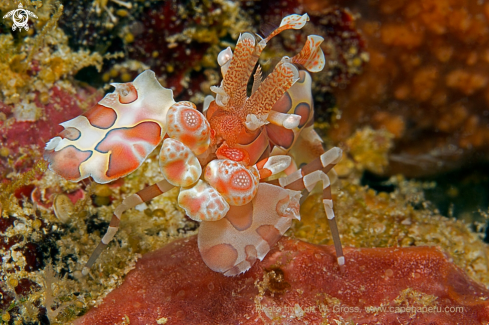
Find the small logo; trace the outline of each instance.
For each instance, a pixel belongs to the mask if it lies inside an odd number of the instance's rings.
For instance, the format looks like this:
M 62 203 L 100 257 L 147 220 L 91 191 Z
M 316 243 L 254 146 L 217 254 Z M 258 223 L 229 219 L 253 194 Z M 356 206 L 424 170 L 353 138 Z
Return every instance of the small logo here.
M 18 27 L 21 31 L 23 27 L 27 31 L 29 30 L 28 21 L 29 16 L 36 18 L 38 18 L 34 13 L 28 10 L 24 9 L 23 8 L 22 4 L 21 3 L 18 5 L 18 9 L 14 9 L 9 12 L 4 16 L 3 17 L 4 19 L 9 17 L 12 16 L 13 23 L 12 30 L 15 31 Z

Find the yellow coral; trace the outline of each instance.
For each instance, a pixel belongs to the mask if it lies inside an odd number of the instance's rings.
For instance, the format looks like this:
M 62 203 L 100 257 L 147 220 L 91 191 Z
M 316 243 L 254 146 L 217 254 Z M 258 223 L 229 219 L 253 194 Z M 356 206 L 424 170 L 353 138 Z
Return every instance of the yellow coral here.
M 354 160 L 361 169 L 366 169 L 375 173 L 382 173 L 384 169 L 388 164 L 388 157 L 387 155 L 389 151 L 393 146 L 393 135 L 385 130 L 374 130 L 368 127 L 356 131 L 346 142 L 350 154 Z

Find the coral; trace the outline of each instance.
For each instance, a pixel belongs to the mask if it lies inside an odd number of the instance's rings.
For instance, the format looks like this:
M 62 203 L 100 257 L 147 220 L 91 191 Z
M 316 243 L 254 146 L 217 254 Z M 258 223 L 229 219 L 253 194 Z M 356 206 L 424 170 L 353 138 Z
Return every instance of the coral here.
M 382 0 L 373 2 L 351 1 L 341 2 L 341 6 L 347 6 L 361 17 L 356 22 L 367 43 L 370 61 L 363 74 L 346 88 L 332 90 L 337 100 L 337 106 L 342 112 L 341 117 L 328 134 L 335 142 L 345 140 L 360 126 L 370 125 L 376 129 L 384 128 L 395 136 L 395 146 L 390 159 L 390 167 L 384 171 L 390 174 L 403 173 L 408 176 L 430 175 L 457 168 L 467 162 L 487 161 L 489 152 L 488 83 L 488 79 L 489 5 L 481 2 L 442 0 L 432 0 L 400 1 Z M 323 1 L 324 6 L 338 1 Z
M 166 324 L 198 323 L 203 324 L 227 323 L 256 324 L 352 323 L 371 324 L 409 323 L 414 324 L 447 324 L 456 317 L 468 323 L 483 323 L 489 321 L 489 290 L 471 280 L 438 249 L 425 247 L 403 248 L 348 248 L 345 252 L 347 263 L 343 270 L 337 266 L 332 247 L 318 246 L 291 239 L 282 239 L 262 262 L 258 263 L 248 272 L 236 278 L 228 278 L 209 270 L 200 259 L 195 236 L 168 245 L 164 248 L 146 255 L 137 262 L 135 269 L 128 274 L 123 284 L 108 295 L 103 303 L 74 322 L 78 325 L 87 324 L 113 324 L 125 319 L 132 324 L 148 324 L 164 319 Z
M 96 263 L 92 274 L 81 278 L 81 267 L 87 260 L 95 245 L 100 239 L 114 205 L 120 204 L 122 198 L 161 178 L 156 157 L 150 157 L 139 170 L 119 182 L 109 185 L 91 185 L 71 183 L 48 171 L 40 177 L 36 170 L 44 171 L 47 167 L 43 161 L 37 168 L 23 175 L 11 174 L 12 182 L 2 186 L 3 218 L 0 218 L 0 252 L 3 257 L 0 275 L 5 281 L 0 283 L 0 306 L 3 313 L 7 312 L 13 321 L 36 321 L 48 318 L 51 323 L 65 323 L 99 301 L 109 292 L 121 283 L 123 277 L 132 267 L 135 260 L 140 254 L 159 248 L 173 239 L 195 234 L 196 223 L 185 218 L 184 213 L 176 208 L 177 191 L 172 191 L 155 199 L 150 203 L 127 213 L 117 238 L 117 243 L 109 248 L 101 260 L 102 264 Z M 48 194 L 54 197 L 65 194 L 70 197 L 81 191 L 87 193 L 73 204 L 58 210 L 56 216 L 50 207 Z M 45 207 L 37 206 L 32 200 L 34 190 L 41 194 L 38 199 Z
M 85 49 L 103 54 L 113 47 L 114 43 L 119 42 L 119 37 L 124 38 L 123 30 L 132 24 L 137 24 L 137 20 L 140 16 L 141 11 L 145 8 L 145 4 L 137 1 L 105 0 L 85 0 L 79 1 L 75 4 L 65 1 L 65 9 L 63 17 L 60 20 L 60 27 L 70 38 L 69 43 L 71 48 L 78 49 Z
M 68 45 L 68 39 L 61 29 L 57 28 L 56 24 L 63 11 L 63 6 L 57 2 L 50 1 L 43 5 L 36 1 L 28 2 L 25 7 L 33 6 L 39 19 L 34 19 L 34 25 L 29 32 L 22 32 L 23 39 L 17 42 L 11 34 L 0 34 L 0 68 L 2 72 L 0 79 L 0 99 L 4 104 L 12 105 L 18 119 L 25 120 L 37 120 L 44 112 L 34 104 L 36 97 L 44 104 L 48 103 L 50 96 L 50 90 L 55 84 L 59 87 L 70 90 L 71 84 L 62 80 L 75 73 L 84 67 L 94 65 L 100 69 L 103 58 L 99 53 L 91 53 L 85 50 L 72 51 Z M 0 8 L 4 12 L 12 6 L 3 4 Z M 25 109 L 32 110 L 26 115 Z
M 352 10 L 328 7 L 331 2 L 305 1 L 199 1 L 131 2 L 131 9 L 112 1 L 86 1 L 79 9 L 69 2 L 27 1 L 23 3 L 40 17 L 32 20 L 29 32 L 11 33 L 3 28 L 0 38 L 0 174 L 4 178 L 0 187 L 1 212 L 0 225 L 0 306 L 3 321 L 13 324 L 36 323 L 66 324 L 88 311 L 87 319 L 98 312 L 87 310 L 101 303 L 109 293 L 121 284 L 141 254 L 150 253 L 140 261 L 142 265 L 161 253 L 171 255 L 165 262 L 181 267 L 177 273 L 161 273 L 141 283 L 162 291 L 165 306 L 172 305 L 174 313 L 151 314 L 143 305 L 153 300 L 140 300 L 134 307 L 138 316 L 151 315 L 147 323 L 167 324 L 184 317 L 200 316 L 197 322 L 226 322 L 231 318 L 281 323 L 286 321 L 301 323 L 309 319 L 328 322 L 386 323 L 400 319 L 411 323 L 449 322 L 460 313 L 362 314 L 331 311 L 334 304 L 340 302 L 350 308 L 385 304 L 396 307 L 440 307 L 465 305 L 468 322 L 487 322 L 487 291 L 473 281 L 489 286 L 489 248 L 481 239 L 486 228 L 480 223 L 474 233 L 474 225 L 443 217 L 422 195 L 426 185 L 395 177 L 384 185 L 391 193 L 378 192 L 360 185 L 363 171 L 395 173 L 394 159 L 426 168 L 411 175 L 441 170 L 430 162 L 453 168 L 475 152 L 484 154 L 487 121 L 486 110 L 485 50 L 487 5 L 464 2 L 437 1 L 408 1 L 340 2 Z M 208 270 L 201 260 L 194 240 L 176 243 L 149 254 L 176 239 L 195 235 L 198 226 L 177 206 L 177 189 L 125 213 L 117 236 L 86 277 L 81 277 L 81 269 L 106 229 L 114 208 L 127 196 L 162 179 L 157 158 L 153 153 L 136 172 L 110 184 L 70 183 L 50 172 L 40 160 L 40 144 L 59 131 L 58 123 L 79 114 L 94 103 L 101 94 L 72 80 L 75 74 L 94 85 L 116 81 L 128 81 L 149 66 L 158 71 L 159 82 L 198 103 L 220 79 L 214 61 L 217 52 L 238 37 L 237 31 L 252 30 L 253 21 L 265 21 L 261 32 L 266 35 L 267 23 L 278 23 L 284 13 L 301 12 L 312 7 L 317 14 L 310 15 L 319 35 L 327 36 L 323 46 L 330 68 L 315 79 L 314 99 L 323 119 L 317 124 L 325 134 L 331 126 L 327 140 L 343 147 L 345 155 L 336 169 L 341 179 L 333 189 L 337 218 L 343 243 L 347 246 L 388 248 L 346 249 L 347 261 L 356 260 L 359 266 L 343 273 L 337 271 L 332 249 L 285 238 L 266 261 L 241 278 L 225 278 Z M 302 205 L 302 221 L 295 223 L 287 235 L 316 244 L 332 244 L 318 195 L 313 195 Z M 285 33 L 275 38 L 261 64 L 266 67 L 275 64 L 269 58 L 291 53 L 304 40 L 302 34 Z M 397 278 L 398 260 L 413 261 L 412 277 Z M 135 323 L 135 316 L 119 314 L 112 323 Z M 351 288 L 347 276 L 355 276 L 366 284 Z M 416 266 L 425 266 L 435 272 L 417 277 Z M 16 4 L 0 2 L 2 13 L 11 10 Z M 337 95 L 337 107 L 327 110 L 333 101 L 329 89 Z M 118 19 L 116 23 L 101 6 L 105 5 Z M 443 293 L 434 289 L 435 284 L 451 289 Z M 138 269 L 126 278 L 130 281 L 138 278 Z M 192 296 L 190 288 L 199 288 L 200 297 Z M 85 72 L 102 68 L 101 75 Z M 99 310 L 113 303 L 107 298 Z M 435 248 L 409 246 L 438 246 L 448 257 Z M 378 297 L 388 292 L 386 302 Z M 324 277 L 323 266 L 331 276 Z M 208 311 L 198 312 L 203 305 Z
M 226 42 L 221 41 L 226 36 L 236 40 L 242 30 L 250 30 L 251 23 L 246 13 L 242 10 L 237 2 L 225 1 L 203 1 L 192 0 L 183 3 L 176 1 L 157 2 L 143 11 L 139 22 L 130 26 L 125 32 L 125 39 L 130 38 L 130 43 L 127 47 L 129 59 L 140 61 L 154 70 L 161 79 L 165 87 L 172 88 L 176 96 L 182 96 L 189 98 L 194 95 L 194 91 L 200 91 L 200 83 L 205 81 L 204 74 L 197 72 L 209 68 L 217 68 L 215 58 Z M 135 73 L 129 78 L 126 82 L 135 78 Z
M 90 87 L 83 88 L 77 85 L 64 86 L 54 85 L 48 91 L 47 95 L 50 99 L 44 103 L 42 101 L 42 94 L 37 93 L 33 94 L 32 102 L 29 104 L 39 109 L 41 116 L 37 117 L 31 121 L 23 121 L 18 119 L 15 112 L 15 107 L 5 105 L 0 102 L 0 146 L 4 153 L 0 153 L 0 174 L 5 178 L 9 172 L 16 171 L 23 171 L 31 167 L 35 161 L 41 158 L 40 150 L 45 146 L 45 141 L 58 133 L 62 128 L 58 124 L 70 118 L 83 112 L 87 105 L 91 105 L 100 98 L 101 93 Z
M 355 162 L 355 166 L 362 172 L 366 169 L 375 173 L 382 173 L 388 165 L 388 156 L 393 145 L 392 141 L 393 135 L 387 131 L 382 129 L 375 131 L 368 127 L 358 130 L 345 142 L 349 154 Z M 346 161 L 341 165 L 349 165 L 348 161 Z M 346 171 L 341 174 L 345 175 Z
M 86 278 L 80 277 L 80 270 L 105 230 L 114 208 L 120 203 L 122 198 L 162 179 L 156 155 L 151 155 L 141 168 L 112 185 L 87 185 L 67 182 L 49 171 L 33 183 L 38 192 L 67 193 L 86 192 L 83 198 L 67 209 L 69 217 L 56 217 L 51 209 L 36 209 L 30 201 L 30 194 L 12 200 L 11 217 L 2 219 L 2 254 L 10 258 L 3 259 L 2 272 L 9 272 L 7 284 L 1 288 L 4 299 L 0 301 L 3 312 L 7 310 L 12 320 L 23 320 L 47 317 L 48 312 L 35 306 L 46 304 L 45 279 L 45 267 L 52 259 L 54 274 L 50 277 L 57 289 L 52 294 L 51 315 L 57 314 L 53 322 L 66 322 L 85 312 L 90 307 L 99 304 L 108 293 L 122 283 L 124 275 L 131 269 L 137 256 L 161 247 L 174 239 L 195 234 L 196 223 L 187 219 L 177 205 L 178 190 L 154 199 L 148 204 L 126 212 L 116 241 L 110 245 Z M 450 254 L 450 258 L 474 279 L 487 285 L 489 281 L 487 274 L 489 249 L 466 224 L 439 216 L 424 200 L 421 185 L 399 179 L 392 179 L 393 193 L 379 193 L 358 184 L 358 171 L 363 169 L 353 159 L 347 158 L 353 164 L 352 172 L 344 174 L 340 187 L 333 190 L 336 210 L 343 243 L 347 246 L 366 247 L 388 247 L 437 245 Z M 330 244 L 331 238 L 320 202 L 320 196 L 310 196 L 301 209 L 302 221 L 294 225 L 289 235 L 315 243 Z M 274 274 L 260 275 L 243 283 L 241 292 L 253 292 L 252 296 L 268 297 L 270 290 L 265 290 L 261 296 L 253 284 L 253 280 L 260 280 L 256 285 L 261 288 L 273 287 L 274 295 L 279 295 L 281 291 L 290 292 L 287 284 L 281 280 L 284 275 L 278 271 Z M 437 294 L 408 285 L 390 298 L 393 306 L 406 306 L 399 301 L 412 300 L 432 301 Z M 178 274 L 197 278 L 195 271 L 204 267 L 195 244 L 194 259 L 186 260 L 178 258 L 179 263 L 186 263 Z M 232 294 L 234 281 L 226 282 L 201 282 L 207 288 L 223 288 L 225 294 Z M 188 254 L 180 242 L 173 246 L 178 257 Z M 171 274 L 160 271 L 160 281 L 172 281 Z M 219 317 L 220 304 L 213 301 L 213 316 Z M 195 307 L 195 302 L 204 300 L 187 298 L 185 305 Z M 155 319 L 171 321 L 171 314 L 161 314 Z M 334 256 L 330 248 L 320 248 L 328 252 L 332 261 Z M 433 250 L 440 259 L 447 260 L 440 252 Z M 208 276 L 219 276 L 206 268 Z M 218 295 L 213 291 L 209 291 L 213 299 Z M 266 314 L 274 308 L 262 312 L 263 318 Z M 381 306 L 373 301 L 370 306 Z M 251 302 L 250 314 L 255 308 Z M 327 277 L 328 286 L 333 282 Z M 445 301 L 439 298 L 434 302 Z
M 352 172 L 352 183 L 343 181 L 333 198 L 335 202 L 335 212 L 339 215 L 338 226 L 345 246 L 362 247 L 403 247 L 435 245 L 440 247 L 451 256 L 455 264 L 462 268 L 474 279 L 487 285 L 489 284 L 489 246 L 481 240 L 482 233 L 474 233 L 469 225 L 460 220 L 449 219 L 440 215 L 429 202 L 424 200 L 422 186 L 411 181 L 405 181 L 402 176 L 393 177 L 390 183 L 394 190 L 390 193 L 383 192 L 377 193 L 373 189 L 355 184 L 357 179 Z M 312 243 L 321 244 L 332 244 L 332 240 L 327 223 L 324 219 L 324 212 L 321 206 L 321 195 L 315 195 L 308 198 L 301 207 L 301 221 L 294 224 L 289 234 Z
M 43 160 L 34 165 L 33 168 L 26 172 L 19 175 L 12 180 L 11 181 L 5 180 L 0 184 L 0 205 L 1 209 L 0 214 L 5 211 L 6 213 L 10 213 L 12 203 L 11 199 L 15 192 L 21 189 L 25 186 L 30 184 L 34 179 L 47 170 L 47 163 Z

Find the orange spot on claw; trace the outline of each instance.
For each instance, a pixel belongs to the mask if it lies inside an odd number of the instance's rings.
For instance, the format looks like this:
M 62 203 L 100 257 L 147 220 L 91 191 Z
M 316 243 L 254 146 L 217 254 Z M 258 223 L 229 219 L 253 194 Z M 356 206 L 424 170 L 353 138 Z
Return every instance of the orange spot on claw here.
M 96 127 L 104 129 L 110 128 L 116 120 L 117 116 L 114 110 L 98 104 L 91 109 L 82 115 L 89 119 L 90 124 Z

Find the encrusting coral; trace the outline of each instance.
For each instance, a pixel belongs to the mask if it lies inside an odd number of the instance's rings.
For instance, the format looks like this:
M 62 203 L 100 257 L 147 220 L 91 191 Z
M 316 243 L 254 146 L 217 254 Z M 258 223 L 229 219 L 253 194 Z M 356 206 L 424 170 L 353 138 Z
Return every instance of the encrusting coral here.
M 363 73 L 344 89 L 333 89 L 337 105 L 342 114 L 335 127 L 329 130 L 328 135 L 336 141 L 346 140 L 359 127 L 368 125 L 377 129 L 385 128 L 395 136 L 394 149 L 390 158 L 391 162 L 386 172 L 390 174 L 402 173 L 408 176 L 432 175 L 478 161 L 488 162 L 489 122 L 487 113 L 489 105 L 487 72 L 489 65 L 489 4 L 482 2 L 442 0 L 426 0 L 406 1 L 384 0 L 368 2 L 354 1 L 319 1 L 324 7 L 337 3 L 350 8 L 359 17 L 355 23 L 361 30 L 368 48 L 370 60 Z
M 438 249 L 425 247 L 399 248 L 349 248 L 345 250 L 346 264 L 342 270 L 336 263 L 332 247 L 312 245 L 301 241 L 285 238 L 280 241 L 265 259 L 246 273 L 236 278 L 227 278 L 209 270 L 199 258 L 196 237 L 175 241 L 164 248 L 148 254 L 141 258 L 120 287 L 109 294 L 103 304 L 93 309 L 73 323 L 77 325 L 91 324 L 96 325 L 119 323 L 123 320 L 131 324 L 204 324 L 227 323 L 252 324 L 389 324 L 393 323 L 410 324 L 448 324 L 454 319 L 463 319 L 466 324 L 489 322 L 489 290 L 471 280 Z

